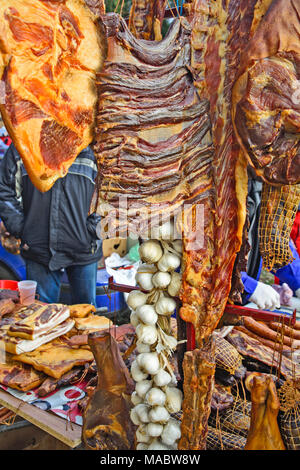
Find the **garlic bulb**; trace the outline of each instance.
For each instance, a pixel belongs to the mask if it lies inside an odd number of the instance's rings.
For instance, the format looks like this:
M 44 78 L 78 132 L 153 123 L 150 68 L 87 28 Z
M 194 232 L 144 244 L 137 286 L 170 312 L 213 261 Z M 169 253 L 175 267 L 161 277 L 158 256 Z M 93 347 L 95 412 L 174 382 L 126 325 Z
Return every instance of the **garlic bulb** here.
M 170 450 L 170 447 L 167 446 L 158 440 L 153 440 L 149 446 L 148 445 L 148 450 Z
M 134 407 L 133 410 L 135 410 L 136 415 L 142 423 L 148 423 L 150 422 L 149 415 L 149 406 L 146 405 L 142 403 L 143 404 L 139 404 Z
M 171 281 L 169 285 L 168 286 L 168 294 L 172 297 L 177 297 L 179 294 L 182 282 L 182 276 L 180 273 L 174 272 L 171 275 Z
M 171 419 L 171 413 L 181 410 L 182 393 L 176 389 L 177 383 L 169 358 L 177 347 L 177 340 L 171 333 L 171 321 L 170 317 L 177 307 L 174 297 L 178 296 L 181 288 L 181 274 L 174 272 L 180 265 L 182 245 L 180 240 L 166 241 L 162 238 L 173 240 L 173 223 L 169 223 L 157 228 L 157 240 L 149 240 L 141 245 L 140 250 L 141 260 L 147 264 L 141 264 L 136 277 L 137 283 L 144 292 L 135 291 L 130 294 L 128 305 L 132 308 L 131 323 L 135 326 L 137 339 L 136 346 L 138 354 L 131 367 L 131 374 L 136 383 L 135 392 L 130 396 L 134 407 L 131 414 L 131 418 L 138 428 L 136 432 L 137 449 L 164 450 L 172 450 L 177 448 L 177 441 L 179 437 L 177 421 Z M 161 436 L 164 432 L 164 442 Z
M 137 309 L 136 312 L 138 319 L 147 325 L 155 325 L 157 321 L 158 317 L 153 306 L 151 305 L 145 304 Z
M 171 276 L 169 273 L 165 272 L 156 272 L 152 277 L 151 281 L 154 287 L 158 288 L 163 289 L 167 288 L 171 281 Z
M 176 308 L 176 301 L 170 297 L 168 297 L 161 295 L 158 301 L 156 302 L 155 307 L 155 311 L 160 315 L 171 315 L 174 311 Z
M 136 385 L 136 392 L 141 398 L 145 398 L 145 397 L 147 393 L 152 387 L 152 380 L 145 380 L 138 382 Z
M 183 251 L 183 245 L 182 240 L 178 239 L 179 240 L 175 240 L 172 242 L 172 246 L 176 251 L 177 253 L 181 255 Z
M 154 265 L 145 265 L 145 264 L 140 266 L 136 274 L 136 280 L 139 285 L 141 289 L 148 292 L 152 290 L 154 286 L 152 282 L 152 280 L 154 273 L 158 271 L 157 270 Z
M 147 263 L 153 264 L 159 261 L 163 254 L 163 252 L 161 246 L 159 242 L 155 240 L 149 240 L 145 242 L 139 247 L 139 252 L 141 260 Z
M 141 450 L 143 451 L 148 449 L 148 446 L 144 443 L 138 443 L 136 447 L 136 450 Z
M 149 410 L 149 420 L 152 422 L 165 423 L 169 421 L 170 417 L 170 415 L 166 408 L 163 406 L 155 406 Z
M 139 272 L 136 275 L 136 280 L 140 286 L 142 290 L 147 291 L 151 291 L 153 288 L 154 287 L 152 281 L 153 273 Z
M 172 221 L 168 221 L 159 226 L 155 226 L 151 228 L 151 235 L 153 239 L 162 240 L 172 240 L 174 237 L 174 224 Z
M 160 340 L 160 350 L 166 349 L 168 350 L 167 353 L 171 353 L 172 351 L 176 349 L 178 342 L 177 344 L 177 339 L 173 336 L 172 335 L 168 335 L 159 327 L 158 331 L 158 335 Z
M 154 344 L 157 340 L 157 331 L 155 326 L 151 325 L 149 325 L 139 324 L 136 328 L 136 334 L 139 341 L 146 344 L 150 345 Z
M 139 319 L 136 313 L 134 312 L 132 312 L 130 316 L 130 322 L 132 326 L 137 327 L 139 323 Z
M 176 413 L 180 411 L 181 409 L 183 395 L 181 391 L 175 387 L 167 387 L 165 391 L 166 397 L 166 401 L 165 406 L 167 410 L 171 413 Z
M 171 382 L 172 378 L 170 374 L 166 371 L 164 369 L 160 369 L 156 375 L 155 375 L 153 380 L 155 385 L 159 387 L 163 387 L 167 385 Z
M 146 425 L 140 425 L 137 430 L 136 433 L 136 437 L 138 442 L 147 443 L 149 443 L 150 439 L 150 437 L 147 433 L 147 429 Z
M 160 367 L 159 359 L 157 354 L 152 352 L 148 353 L 143 353 L 137 356 L 137 358 L 138 364 L 141 370 L 148 374 L 154 375 L 159 371 Z
M 181 422 L 174 419 L 172 417 L 164 427 L 161 437 L 162 443 L 167 444 L 165 445 L 173 446 L 178 439 L 180 439 L 181 435 Z
M 137 413 L 135 408 L 132 408 L 130 412 L 130 417 L 132 422 L 136 425 L 140 425 L 141 423 L 141 421 Z
M 134 391 L 131 395 L 131 401 L 134 406 L 138 405 L 138 404 L 142 403 L 142 398 L 138 395 L 136 391 Z
M 174 271 L 180 266 L 181 262 L 180 257 L 172 253 L 167 252 L 162 256 L 157 264 L 159 271 L 163 272 L 167 272 Z
M 149 423 L 147 426 L 146 431 L 149 436 L 154 437 L 159 437 L 163 431 L 164 427 L 163 425 L 156 423 Z
M 150 405 L 151 406 L 162 406 L 164 405 L 166 400 L 166 396 L 165 394 L 160 388 L 154 387 L 149 390 L 146 395 L 145 398 L 146 403 Z
M 148 376 L 148 374 L 142 371 L 139 366 L 137 362 L 137 359 L 136 359 L 132 362 L 131 367 L 131 373 L 132 377 L 135 382 L 140 382 L 138 381 L 145 380 Z
M 139 307 L 145 304 L 146 304 L 148 295 L 138 290 L 134 290 L 130 292 L 127 299 L 127 303 L 129 307 L 133 310 L 135 310 Z
M 142 343 L 143 342 L 137 341 L 136 346 L 137 352 L 139 353 L 143 353 L 150 352 L 150 345 Z

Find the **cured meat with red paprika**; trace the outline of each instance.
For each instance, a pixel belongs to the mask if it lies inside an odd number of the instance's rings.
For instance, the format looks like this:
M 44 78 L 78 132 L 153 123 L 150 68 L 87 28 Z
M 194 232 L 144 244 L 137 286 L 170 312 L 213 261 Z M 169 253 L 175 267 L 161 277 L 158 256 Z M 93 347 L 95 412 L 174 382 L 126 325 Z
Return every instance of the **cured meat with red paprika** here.
M 95 84 L 95 72 L 101 68 L 103 53 L 101 35 L 96 26 L 94 15 L 83 0 L 7 0 L 0 3 L 0 59 L 1 101 L 0 110 L 6 127 L 14 143 L 22 158 L 28 173 L 35 186 L 42 191 L 47 191 L 59 177 L 63 177 L 80 151 L 92 142 L 97 94 Z M 96 0 L 89 0 L 91 9 Z

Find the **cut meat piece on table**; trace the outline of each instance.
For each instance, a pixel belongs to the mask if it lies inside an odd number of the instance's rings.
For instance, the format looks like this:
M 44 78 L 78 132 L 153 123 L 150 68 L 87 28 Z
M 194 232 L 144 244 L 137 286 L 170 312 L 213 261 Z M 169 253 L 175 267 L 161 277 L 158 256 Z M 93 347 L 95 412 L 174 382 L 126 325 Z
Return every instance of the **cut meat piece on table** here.
M 14 356 L 13 359 L 33 366 L 37 370 L 42 371 L 48 375 L 57 379 L 61 378 L 64 374 L 76 366 L 84 365 L 89 362 L 92 362 L 94 358 L 92 352 L 83 348 L 71 348 L 66 342 L 61 339 L 57 339 L 53 341 L 41 346 L 34 351 Z
M 5 300 L 10 299 L 14 301 L 16 303 L 18 303 L 19 299 L 19 292 L 14 290 L 8 289 L 0 289 L 0 300 Z
M 4 299 L 0 300 L 0 318 L 3 316 L 13 312 L 16 307 L 16 306 L 12 299 Z
M 6 325 L 0 328 L 0 350 L 5 350 L 10 353 L 19 355 L 20 354 L 33 351 L 42 345 L 48 343 L 53 340 L 68 333 L 74 326 L 74 320 L 68 318 L 67 320 L 48 331 L 42 334 L 33 340 L 28 340 L 13 336 L 8 335 L 7 331 L 10 325 Z
M 70 312 L 70 317 L 77 318 L 82 318 L 87 316 L 91 313 L 96 311 L 96 307 L 92 305 L 88 304 L 75 304 L 69 306 Z
M 245 450 L 285 450 L 285 446 L 282 439 L 278 425 L 277 418 L 279 410 L 280 404 L 277 394 L 275 384 L 273 380 L 269 375 L 264 377 L 254 377 L 251 390 L 252 409 L 251 410 L 251 421 L 249 433 L 247 437 L 247 442 L 245 446 Z
M 285 357 L 277 357 L 281 355 L 274 350 L 274 349 L 264 345 L 256 339 L 249 336 L 243 332 L 234 328 L 231 333 L 228 334 L 226 338 L 238 351 L 244 358 L 252 358 L 266 364 L 272 368 L 277 369 L 279 373 L 287 379 L 298 378 L 300 377 L 300 368 L 299 364 L 293 362 L 289 359 Z
M 5 358 L 5 362 L 0 361 L 0 383 L 5 386 L 22 391 L 26 391 L 31 390 L 37 387 L 45 380 L 45 376 L 43 373 L 36 370 L 29 365 L 23 364 L 14 360 L 11 354 L 6 354 Z
M 15 321 L 15 323 L 11 325 L 8 331 L 7 330 L 8 335 L 26 339 L 29 340 L 34 340 L 43 334 L 48 332 L 69 318 L 70 314 L 69 308 L 62 304 L 51 304 L 41 306 L 36 310 L 32 312 L 32 314 L 28 315 L 23 311 L 26 316 L 26 318 Z
M 16 322 L 26 318 L 31 315 L 35 312 L 40 309 L 41 305 L 42 304 L 36 303 L 30 305 L 25 307 L 23 306 L 15 306 L 15 307 L 14 311 L 9 314 L 7 314 L 1 318 L 0 319 L 0 328 L 1 330 L 5 330 L 7 331 L 10 327 L 12 325 Z
M 106 329 L 112 326 L 113 325 L 112 321 L 105 317 L 92 314 L 91 314 L 86 317 L 82 318 L 74 318 L 75 323 L 75 327 L 80 333 L 84 333 L 85 330 L 101 330 Z
M 73 369 L 65 374 L 59 379 L 55 379 L 52 377 L 48 377 L 41 385 L 37 390 L 37 394 L 41 397 L 43 397 L 54 391 L 60 387 L 75 383 L 82 377 L 83 373 L 83 368 L 79 367 L 74 367 Z
M 130 396 L 134 389 L 134 384 L 120 354 L 116 340 L 108 333 L 101 332 L 89 335 L 89 344 L 92 350 L 97 364 L 98 374 L 98 383 L 95 392 L 91 397 L 84 411 L 84 416 L 82 437 L 86 447 L 91 450 L 134 450 L 134 437 L 135 427 L 131 421 L 130 416 L 130 410 L 132 406 L 130 400 Z
M 57 179 L 64 176 L 79 152 L 88 146 L 92 141 L 97 94 L 95 86 L 95 72 L 101 69 L 103 58 L 103 41 L 94 21 L 95 17 L 83 0 L 7 0 L 0 3 L 0 78 L 4 95 L 0 109 L 5 125 L 24 162 L 27 171 L 34 185 L 41 191 L 48 191 Z

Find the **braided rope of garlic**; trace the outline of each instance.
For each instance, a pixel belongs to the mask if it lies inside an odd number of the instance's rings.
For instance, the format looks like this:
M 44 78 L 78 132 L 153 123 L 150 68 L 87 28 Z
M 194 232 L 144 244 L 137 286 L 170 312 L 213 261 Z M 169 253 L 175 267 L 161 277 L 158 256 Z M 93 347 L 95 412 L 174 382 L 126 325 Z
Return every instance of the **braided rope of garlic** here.
M 176 302 L 173 297 L 178 295 L 181 284 L 181 275 L 175 271 L 181 264 L 182 245 L 180 240 L 170 241 L 158 240 L 160 233 L 155 239 L 146 241 L 140 245 L 140 255 L 142 263 L 137 273 L 136 279 L 143 292 L 135 290 L 128 295 L 127 303 L 132 310 L 131 317 L 131 323 L 136 329 L 138 354 L 131 366 L 131 375 L 136 384 L 136 388 L 131 397 L 134 406 L 131 411 L 131 421 L 138 426 L 136 433 L 137 450 L 162 450 L 177 449 L 177 443 L 181 436 L 180 421 L 170 416 L 180 411 L 182 404 L 182 392 L 176 387 L 177 381 L 169 360 L 177 346 L 177 340 L 171 333 L 171 316 L 176 307 Z M 163 225 L 162 230 L 166 229 Z M 171 233 L 170 227 L 167 228 Z

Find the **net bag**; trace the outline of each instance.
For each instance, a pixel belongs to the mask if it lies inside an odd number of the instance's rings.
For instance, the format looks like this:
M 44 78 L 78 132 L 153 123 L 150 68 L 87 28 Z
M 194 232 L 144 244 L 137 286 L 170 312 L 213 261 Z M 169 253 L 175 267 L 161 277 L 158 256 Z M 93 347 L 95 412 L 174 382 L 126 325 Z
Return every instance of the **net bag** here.
M 228 409 L 217 413 L 213 412 L 211 413 L 208 421 L 209 425 L 221 431 L 229 432 L 231 434 L 242 436 L 246 438 L 250 427 L 250 417 L 233 409 Z
M 246 442 L 246 438 L 238 435 L 233 434 L 208 426 L 208 434 L 206 440 L 206 450 L 243 450 L 245 446 Z
M 300 185 L 285 185 L 277 187 L 265 183 L 263 184 L 259 226 L 260 251 L 263 261 L 263 268 L 268 271 L 276 270 L 285 266 L 294 260 L 289 245 L 290 235 L 300 200 Z
M 278 394 L 280 402 L 280 411 L 278 417 L 278 421 L 282 438 L 288 450 L 300 450 L 300 392 L 299 387 L 300 385 L 299 380 L 289 380 L 279 389 Z
M 228 341 L 221 336 L 215 333 L 215 348 L 216 346 L 215 355 L 216 367 L 224 370 L 233 375 L 236 371 L 242 364 L 242 356 L 238 352 L 235 347 L 231 345 Z

